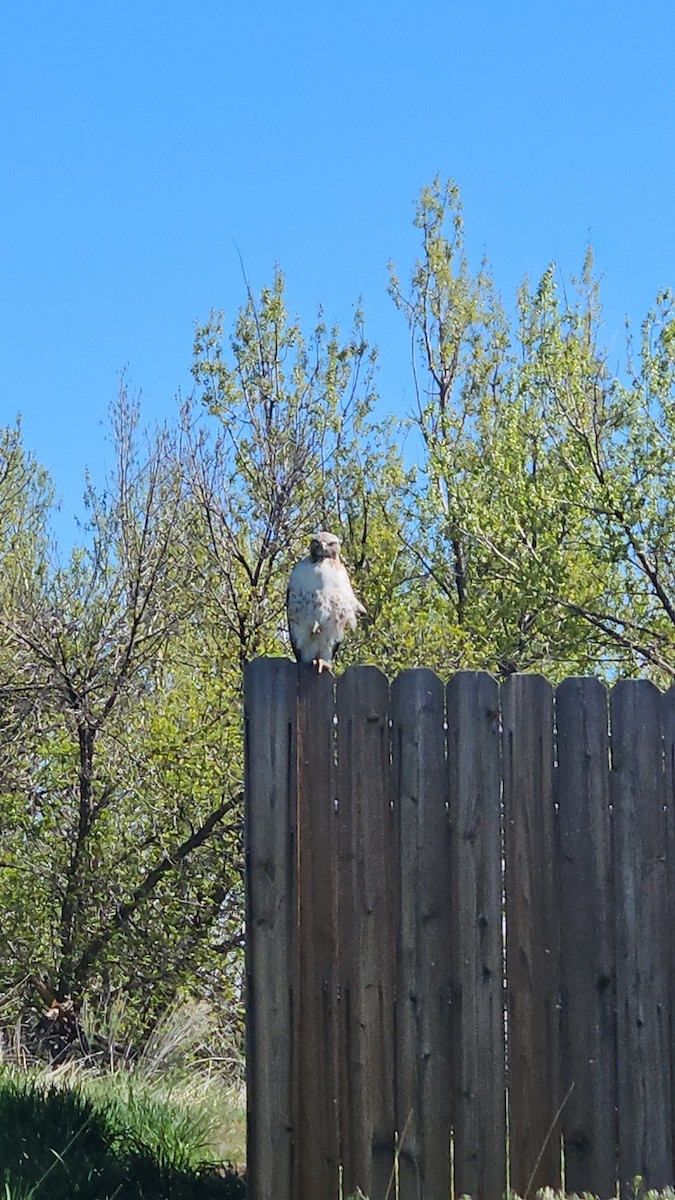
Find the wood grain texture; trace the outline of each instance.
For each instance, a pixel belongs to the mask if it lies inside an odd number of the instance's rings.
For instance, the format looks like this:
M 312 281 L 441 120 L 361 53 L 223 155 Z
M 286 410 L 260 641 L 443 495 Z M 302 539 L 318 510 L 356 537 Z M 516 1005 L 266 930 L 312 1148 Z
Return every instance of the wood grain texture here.
M 397 916 L 396 1051 L 396 1126 L 399 1136 L 399 1187 L 401 1200 L 421 1200 L 450 1195 L 450 1066 L 449 1043 L 450 992 L 449 973 L 450 937 L 450 876 L 443 684 L 433 672 L 421 669 L 402 672 L 392 686 L 392 795 L 396 832 L 398 872 Z
M 664 800 L 666 811 L 666 860 L 669 889 L 668 903 L 670 935 L 667 955 L 664 965 L 669 975 L 669 990 L 671 1010 L 671 1028 L 673 1032 L 671 1039 L 670 1071 L 671 1077 L 671 1099 L 674 1125 L 675 1123 L 675 937 L 671 934 L 675 929 L 675 685 L 660 697 L 664 750 Z M 674 1131 L 673 1155 L 675 1159 L 675 1129 Z M 672 1176 L 675 1180 L 675 1161 Z
M 637 1174 L 648 1188 L 660 1188 L 673 1183 L 670 986 L 664 965 L 669 961 L 671 937 L 666 852 L 667 835 L 662 744 L 661 695 L 648 681 L 622 681 L 613 688 L 610 697 L 612 753 L 612 789 L 616 916 L 619 1135 L 619 1182 L 626 1189 Z
M 538 676 L 512 676 L 499 691 L 490 676 L 469 672 L 456 674 L 446 689 L 429 670 L 405 671 L 391 686 L 375 668 L 350 668 L 338 682 L 309 668 L 278 659 L 253 661 L 245 671 L 248 1182 L 250 1200 L 338 1199 L 340 1162 L 344 1165 L 343 1192 L 384 1200 L 390 1190 L 396 1134 L 399 1138 L 398 1181 L 401 1200 L 447 1200 L 449 1187 L 448 1130 L 454 1128 L 454 1191 L 497 1200 L 504 1190 L 504 1070 L 502 960 L 502 882 L 506 907 L 510 1187 L 521 1195 L 560 1184 L 560 1133 L 564 1136 L 567 1190 L 612 1194 L 616 1170 L 625 1194 L 637 1174 L 647 1187 L 663 1188 L 673 1182 L 675 938 L 675 688 L 663 696 L 647 682 L 621 682 L 608 696 L 597 679 L 567 679 L 554 695 Z
M 295 813 L 297 672 L 294 664 L 284 659 L 257 659 L 246 666 L 244 684 L 245 738 L 245 813 L 247 1028 L 247 1164 L 249 1200 L 294 1200 L 295 1117 L 292 1084 L 296 1038 L 294 1028 L 296 884 Z
M 556 779 L 559 831 L 561 940 L 562 1087 L 566 1098 L 562 1118 L 565 1153 L 565 1184 L 567 1192 L 591 1192 L 601 1197 L 613 1196 L 617 1177 L 616 1060 L 614 909 L 611 850 L 608 703 L 606 688 L 595 678 L 569 678 L 556 691 L 557 766 Z
M 507 922 L 507 968 L 510 1185 L 521 1196 L 532 1194 L 539 1188 L 560 1186 L 560 1124 L 557 1114 L 562 1101 L 559 1062 L 559 949 L 553 791 L 553 701 L 551 686 L 540 676 L 523 674 L 510 676 L 501 687 L 503 730 L 503 777 L 505 820 L 505 875 Z
M 344 1196 L 350 1196 L 359 1188 L 372 1200 L 385 1200 L 394 1162 L 394 1092 L 393 1067 L 394 963 L 392 828 L 389 764 L 389 689 L 387 679 L 374 667 L 349 667 L 337 683 L 338 747 L 339 902 L 341 1041 L 341 1150 Z
M 496 681 L 488 674 L 463 672 L 454 676 L 447 687 L 448 793 L 451 835 L 450 858 L 451 893 L 449 898 L 452 996 L 451 1045 L 452 1118 L 454 1133 L 454 1182 L 456 1195 L 470 1195 L 478 1200 L 500 1200 L 506 1190 L 506 1121 L 502 904 L 502 837 L 500 773 L 499 688 Z
M 334 681 L 328 673 L 319 675 L 312 665 L 298 665 L 297 765 L 298 887 L 297 1089 L 294 1099 L 297 1110 L 297 1138 L 294 1197 L 319 1195 L 327 1200 L 337 1200 L 339 1192 L 338 1049 L 337 835 L 334 700 Z

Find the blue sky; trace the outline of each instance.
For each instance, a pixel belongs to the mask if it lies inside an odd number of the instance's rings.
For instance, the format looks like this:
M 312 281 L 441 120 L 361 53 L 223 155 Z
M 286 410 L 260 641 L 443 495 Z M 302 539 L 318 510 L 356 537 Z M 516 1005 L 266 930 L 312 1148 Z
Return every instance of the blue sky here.
M 174 414 L 177 389 L 188 390 L 194 324 L 219 307 L 232 319 L 245 295 L 238 250 L 254 290 L 271 279 L 276 261 L 286 273 L 290 308 L 309 323 L 319 303 L 346 327 L 355 299 L 362 296 L 370 338 L 380 346 L 382 408 L 404 413 L 412 401 L 407 334 L 386 293 L 388 259 L 405 275 L 416 249 L 412 219 L 415 196 L 437 173 L 458 182 L 463 196 L 469 250 L 475 263 L 484 251 L 492 263 L 497 286 L 507 302 L 524 272 L 536 278 L 553 258 L 565 274 L 578 270 L 589 238 L 603 275 L 607 342 L 620 353 L 624 315 L 639 323 L 658 289 L 675 283 L 675 4 L 665 1 L 427 0 L 404 4 L 203 0 L 4 0 L 0 16 L 0 424 L 22 413 L 26 444 L 50 470 L 63 503 L 58 532 L 68 541 L 81 505 L 85 465 L 100 479 L 104 466 L 106 413 L 124 369 L 149 421 Z

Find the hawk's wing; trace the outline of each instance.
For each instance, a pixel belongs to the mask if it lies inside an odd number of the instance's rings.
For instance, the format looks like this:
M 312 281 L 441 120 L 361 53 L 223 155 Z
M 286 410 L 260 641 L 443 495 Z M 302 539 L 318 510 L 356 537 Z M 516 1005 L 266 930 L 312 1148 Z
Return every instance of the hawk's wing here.
M 313 627 L 317 619 L 315 594 L 316 590 L 316 582 L 313 565 L 309 559 L 302 559 L 293 569 L 290 576 L 287 592 L 287 611 L 290 640 L 297 661 L 311 661 L 313 656 L 311 641 Z
M 296 661 L 301 662 L 301 652 L 298 640 L 298 631 L 295 611 L 291 606 L 291 583 L 289 578 L 286 594 L 286 601 L 287 621 L 290 640 L 293 651 L 295 655 Z

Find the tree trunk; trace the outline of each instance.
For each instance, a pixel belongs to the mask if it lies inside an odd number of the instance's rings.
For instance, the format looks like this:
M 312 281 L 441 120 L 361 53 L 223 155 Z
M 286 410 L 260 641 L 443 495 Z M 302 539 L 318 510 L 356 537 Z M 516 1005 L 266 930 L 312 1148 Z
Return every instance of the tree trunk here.
M 82 909 L 83 893 L 87 885 L 86 871 L 87 853 L 87 844 L 93 822 L 93 770 L 95 735 L 95 728 L 86 722 L 78 723 L 79 764 L 78 785 L 78 817 L 73 846 L 66 877 L 66 887 L 61 909 L 60 928 L 61 963 L 58 984 L 60 998 L 68 995 L 73 982 L 73 974 L 76 957 L 76 944 Z

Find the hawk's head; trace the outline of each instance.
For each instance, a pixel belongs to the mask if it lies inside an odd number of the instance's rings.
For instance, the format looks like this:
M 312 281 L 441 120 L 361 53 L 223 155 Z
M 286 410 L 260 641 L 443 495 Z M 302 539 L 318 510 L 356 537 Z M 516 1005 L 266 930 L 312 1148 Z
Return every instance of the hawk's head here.
M 338 561 L 340 560 L 340 541 L 336 536 L 327 531 L 320 531 L 313 536 L 310 543 L 310 557 L 313 562 L 317 562 L 323 559 L 332 559 Z

